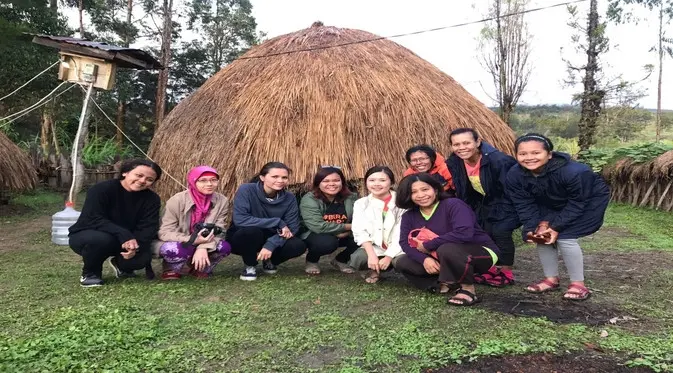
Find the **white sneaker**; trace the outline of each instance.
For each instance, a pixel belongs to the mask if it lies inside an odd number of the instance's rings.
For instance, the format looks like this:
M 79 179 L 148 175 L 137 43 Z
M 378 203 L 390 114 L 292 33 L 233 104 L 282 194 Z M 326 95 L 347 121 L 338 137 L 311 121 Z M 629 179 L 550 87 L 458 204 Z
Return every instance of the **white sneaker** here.
M 253 266 L 247 266 L 242 272 L 239 278 L 242 280 L 247 281 L 253 281 L 257 279 L 257 272 L 255 267 Z

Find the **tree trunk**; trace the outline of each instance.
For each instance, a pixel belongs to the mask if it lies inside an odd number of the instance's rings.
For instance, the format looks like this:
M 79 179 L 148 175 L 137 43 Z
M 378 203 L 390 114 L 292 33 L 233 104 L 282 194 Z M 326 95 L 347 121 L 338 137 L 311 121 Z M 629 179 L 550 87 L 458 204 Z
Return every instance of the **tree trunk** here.
M 120 91 L 118 91 L 118 101 L 116 121 L 117 128 L 116 135 L 116 142 L 119 149 L 121 149 L 123 145 L 124 139 L 123 135 L 123 131 L 125 127 L 125 118 L 127 106 L 126 101 L 125 95 Z M 126 32 L 124 38 L 123 46 L 128 48 L 130 45 L 130 31 L 132 19 L 133 0 L 128 0 L 127 3 Z
M 597 8 L 597 0 L 591 0 L 587 32 L 588 46 L 586 51 L 587 55 L 587 64 L 585 68 L 584 89 L 581 99 L 581 116 L 579 124 L 579 139 L 578 144 L 581 151 L 589 149 L 595 143 L 595 133 L 599 116 L 601 112 L 601 103 L 605 92 L 600 91 L 597 86 L 596 75 L 599 70 L 597 44 L 599 18 Z
M 84 34 L 84 30 L 83 15 L 84 9 L 83 0 L 79 0 L 78 4 L 79 20 L 79 28 L 80 38 L 84 39 L 85 38 Z
M 659 23 L 659 47 L 659 68 L 658 75 L 657 98 L 656 125 L 656 142 L 659 142 L 661 139 L 661 116 L 662 110 L 661 106 L 662 94 L 662 86 L 663 64 L 664 51 L 663 48 L 663 37 L 664 39 L 663 30 L 664 1 L 660 2 Z
M 507 83 L 506 69 L 507 63 L 507 52 L 503 42 L 501 18 L 501 6 L 502 0 L 497 0 L 496 5 L 496 27 L 497 47 L 500 55 L 499 68 L 499 94 L 497 95 L 499 100 L 500 112 L 501 117 L 505 123 L 509 124 L 509 114 L 505 97 L 506 97 Z
M 41 125 L 40 142 L 40 146 L 42 153 L 43 159 L 47 159 L 51 151 L 51 146 L 50 148 L 51 140 L 51 130 L 53 127 L 53 113 L 50 102 L 43 110 L 42 115 Z
M 162 37 L 161 47 L 160 62 L 163 67 L 158 74 L 158 78 L 156 98 L 156 110 L 155 133 L 160 127 L 165 114 L 167 85 L 169 76 L 169 66 L 171 59 L 172 24 L 172 10 L 173 0 L 164 0 L 163 5 L 164 13 Z

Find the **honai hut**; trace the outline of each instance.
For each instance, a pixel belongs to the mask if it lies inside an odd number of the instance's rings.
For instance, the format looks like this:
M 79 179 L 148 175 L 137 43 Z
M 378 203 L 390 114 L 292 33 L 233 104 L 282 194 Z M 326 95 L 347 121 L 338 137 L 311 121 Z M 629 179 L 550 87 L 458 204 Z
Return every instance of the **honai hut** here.
M 514 134 L 500 118 L 453 79 L 409 50 L 392 41 L 361 30 L 333 27 L 317 22 L 309 28 L 271 39 L 253 48 L 210 78 L 196 91 L 177 105 L 165 119 L 152 141 L 149 155 L 170 174 L 181 180 L 191 167 L 201 164 L 213 165 L 224 176 L 219 189 L 230 197 L 240 184 L 246 182 L 268 161 L 282 161 L 294 169 L 290 180 L 295 184 L 310 183 L 320 165 L 338 165 L 349 180 L 360 180 L 372 165 L 389 165 L 398 176 L 406 169 L 405 151 L 414 144 L 429 143 L 445 155 L 449 153 L 449 132 L 458 127 L 474 127 L 489 142 L 498 148 L 512 154 Z M 177 183 L 166 179 L 156 186 L 163 199 L 183 188 Z
M 34 188 L 37 180 L 37 176 L 36 171 L 28 155 L 8 138 L 8 137 L 0 131 L 0 202 L 8 197 L 3 193 L 11 191 L 20 191 Z

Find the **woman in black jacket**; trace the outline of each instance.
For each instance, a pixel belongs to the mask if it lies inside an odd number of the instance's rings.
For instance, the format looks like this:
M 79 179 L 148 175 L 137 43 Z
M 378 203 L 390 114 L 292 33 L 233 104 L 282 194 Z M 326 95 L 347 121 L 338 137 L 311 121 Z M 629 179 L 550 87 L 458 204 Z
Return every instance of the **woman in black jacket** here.
M 475 277 L 476 282 L 498 287 L 514 284 L 514 278 L 512 270 L 514 262 L 515 247 L 512 237 L 513 231 L 520 226 L 516 211 L 505 191 L 505 180 L 508 170 L 517 163 L 514 158 L 501 152 L 478 137 L 478 133 L 473 128 L 460 128 L 453 131 L 450 135 L 452 153 L 447 162 L 456 191 L 456 196 L 468 204 L 476 213 L 479 224 L 489 235 L 500 249 L 501 253 L 497 264 L 500 268 L 493 267 L 489 272 Z
M 135 159 L 122 164 L 120 179 L 104 181 L 95 185 L 89 189 L 81 214 L 76 223 L 69 228 L 69 244 L 73 251 L 82 256 L 84 262 L 80 284 L 84 287 L 99 286 L 103 284 L 102 275 L 102 265 L 109 258 L 116 277 L 130 277 L 135 270 L 149 267 L 151 260 L 150 244 L 156 237 L 159 225 L 160 197 L 148 188 L 161 177 L 162 170 L 156 163 L 141 159 Z
M 537 241 L 538 254 L 544 271 L 545 279 L 526 288 L 528 292 L 539 293 L 559 289 L 558 264 L 559 251 L 563 258 L 571 282 L 563 299 L 578 301 L 587 299 L 591 294 L 584 284 L 583 255 L 577 239 L 592 234 L 601 227 L 610 197 L 609 188 L 601 176 L 593 172 L 589 166 L 572 160 L 568 154 L 553 152 L 553 143 L 547 138 L 538 134 L 527 134 L 516 140 L 515 146 L 518 164 L 509 171 L 506 182 L 508 192 L 512 199 L 522 222 L 524 240 L 531 242 Z

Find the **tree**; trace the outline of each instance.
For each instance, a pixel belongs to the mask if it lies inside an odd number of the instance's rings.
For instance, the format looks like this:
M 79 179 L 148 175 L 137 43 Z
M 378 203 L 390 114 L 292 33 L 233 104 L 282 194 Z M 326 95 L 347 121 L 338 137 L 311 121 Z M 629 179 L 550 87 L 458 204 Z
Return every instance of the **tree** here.
M 481 59 L 484 66 L 493 79 L 495 90 L 495 99 L 498 103 L 500 116 L 509 125 L 511 114 L 515 108 L 528 83 L 531 72 L 531 65 L 529 59 L 531 49 L 530 36 L 527 25 L 521 12 L 525 10 L 528 0 L 493 0 L 490 11 L 490 16 L 495 19 L 495 26 L 489 25 L 482 29 L 480 39 Z M 501 11 L 504 4 L 504 15 Z
M 568 78 L 565 83 L 572 86 L 578 83 L 578 77 L 582 76 L 583 91 L 575 96 L 573 101 L 580 101 L 579 139 L 578 144 L 581 151 L 587 151 L 595 142 L 595 135 L 601 113 L 602 105 L 606 91 L 601 84 L 602 72 L 602 66 L 599 57 L 609 50 L 609 42 L 605 34 L 606 24 L 600 20 L 597 8 L 597 0 L 590 0 L 589 10 L 586 27 L 582 25 L 581 17 L 576 6 L 567 6 L 572 20 L 567 24 L 576 31 L 572 38 L 576 51 L 586 55 L 586 64 L 577 64 L 566 59 Z
M 211 75 L 215 74 L 227 64 L 231 62 L 250 47 L 258 43 L 258 38 L 256 34 L 256 22 L 252 14 L 252 6 L 249 0 L 193 0 L 189 11 L 188 30 L 202 30 L 203 42 L 197 44 L 203 44 L 202 48 L 205 49 L 210 67 L 207 72 Z
M 666 36 L 665 27 L 673 18 L 673 0 L 609 0 L 608 17 L 615 22 L 619 23 L 631 21 L 633 18 L 630 12 L 624 13 L 624 5 L 638 4 L 651 10 L 658 10 L 658 33 L 656 46 L 652 47 L 650 51 L 658 51 L 658 72 L 657 95 L 656 130 L 656 142 L 660 141 L 661 137 L 662 123 L 662 110 L 661 106 L 662 94 L 663 62 L 665 54 L 673 58 L 673 39 Z M 666 17 L 666 24 L 663 22 Z

